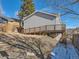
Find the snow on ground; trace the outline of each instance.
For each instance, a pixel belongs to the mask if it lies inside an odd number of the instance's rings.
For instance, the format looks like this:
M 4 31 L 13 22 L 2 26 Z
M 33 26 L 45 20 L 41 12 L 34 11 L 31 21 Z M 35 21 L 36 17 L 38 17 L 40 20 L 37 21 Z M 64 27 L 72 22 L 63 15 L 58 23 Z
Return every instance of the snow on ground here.
M 77 52 L 75 47 L 74 49 L 74 47 L 71 43 L 67 43 L 67 45 L 66 45 L 62 43 L 58 43 L 56 47 L 52 50 L 51 55 L 51 59 L 79 59 L 79 55 L 76 53 L 79 52 L 78 50 Z

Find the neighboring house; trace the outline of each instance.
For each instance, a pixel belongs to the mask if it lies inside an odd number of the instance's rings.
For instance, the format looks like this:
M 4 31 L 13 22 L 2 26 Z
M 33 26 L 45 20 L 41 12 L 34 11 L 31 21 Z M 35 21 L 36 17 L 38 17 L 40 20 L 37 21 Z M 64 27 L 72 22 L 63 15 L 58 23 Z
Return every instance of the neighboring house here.
M 56 32 L 60 33 L 65 30 L 65 25 L 61 22 L 60 17 L 60 15 L 56 14 L 51 14 L 43 12 L 34 12 L 34 13 L 28 16 L 23 18 L 24 24 L 24 33 L 32 33 L 30 34 L 35 33 L 46 33 L 44 32 L 49 33 L 52 32 L 50 33 Z
M 11 18 L 1 15 L 0 16 L 0 32 L 17 32 L 17 27 L 19 27 L 19 22 L 15 19 Z
M 73 37 L 73 33 L 74 29 L 66 29 L 67 37 L 71 39 Z
M 77 29 L 74 29 L 74 34 L 79 34 L 79 28 L 75 28 Z

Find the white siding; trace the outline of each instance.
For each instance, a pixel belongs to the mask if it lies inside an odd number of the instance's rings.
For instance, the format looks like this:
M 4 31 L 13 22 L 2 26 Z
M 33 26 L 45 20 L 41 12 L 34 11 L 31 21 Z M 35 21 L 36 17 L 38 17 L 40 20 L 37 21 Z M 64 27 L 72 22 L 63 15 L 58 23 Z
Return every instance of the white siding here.
M 59 14 L 56 18 L 56 24 L 62 24 L 61 19 L 60 21 L 60 16 Z
M 56 20 L 53 19 L 53 20 L 48 19 L 34 15 L 28 18 L 28 19 L 24 21 L 24 27 L 25 29 L 29 28 L 38 27 L 45 25 L 55 25 L 56 21 Z

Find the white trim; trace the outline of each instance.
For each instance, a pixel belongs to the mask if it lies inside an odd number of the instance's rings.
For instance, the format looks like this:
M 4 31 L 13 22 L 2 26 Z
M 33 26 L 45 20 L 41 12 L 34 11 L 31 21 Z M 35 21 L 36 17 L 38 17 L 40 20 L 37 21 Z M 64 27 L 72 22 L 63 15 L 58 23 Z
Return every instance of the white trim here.
M 53 16 L 59 16 L 59 14 L 57 14 L 53 13 L 53 14 L 45 12 L 37 11 L 34 12 L 30 15 L 23 18 L 23 20 L 24 20 L 30 17 L 36 13 L 38 12 L 42 13 Z

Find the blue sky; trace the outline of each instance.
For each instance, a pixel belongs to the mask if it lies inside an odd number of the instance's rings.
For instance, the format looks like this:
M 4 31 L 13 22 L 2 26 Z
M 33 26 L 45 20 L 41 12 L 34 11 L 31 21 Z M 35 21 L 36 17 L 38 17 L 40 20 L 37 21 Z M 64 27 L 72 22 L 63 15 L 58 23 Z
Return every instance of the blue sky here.
M 8 16 L 8 17 L 17 18 L 17 14 L 20 9 L 20 6 L 21 6 L 21 1 L 20 0 L 0 0 L 0 9 L 2 11 L 3 15 Z M 60 14 L 63 13 L 63 11 L 59 11 L 59 10 L 54 9 L 54 7 L 51 6 L 54 6 L 55 5 L 55 3 L 52 4 L 51 2 L 50 3 L 45 2 L 45 0 L 33 0 L 34 1 L 35 9 L 41 11 L 49 12 L 49 13 L 59 13 Z M 74 27 L 79 27 L 79 17 L 77 15 L 73 15 L 73 14 L 65 15 L 61 17 L 62 20 L 67 25 L 67 28 L 74 28 Z M 78 6 L 79 5 L 78 3 L 74 5 L 71 6 L 68 6 L 69 8 L 72 8 L 73 10 L 76 11 L 77 13 L 79 13 L 79 6 Z M 58 2 L 60 4 L 63 5 L 61 4 L 62 2 L 64 3 L 62 0 L 61 2 Z M 65 0 L 65 4 L 66 4 L 66 0 Z M 56 0 L 55 1 L 56 1 Z M 52 7 L 52 8 L 51 7 Z
M 20 8 L 21 3 L 20 0 L 0 0 L 0 4 L 2 8 L 2 11 L 5 16 L 14 17 L 18 17 L 16 15 L 18 11 Z

